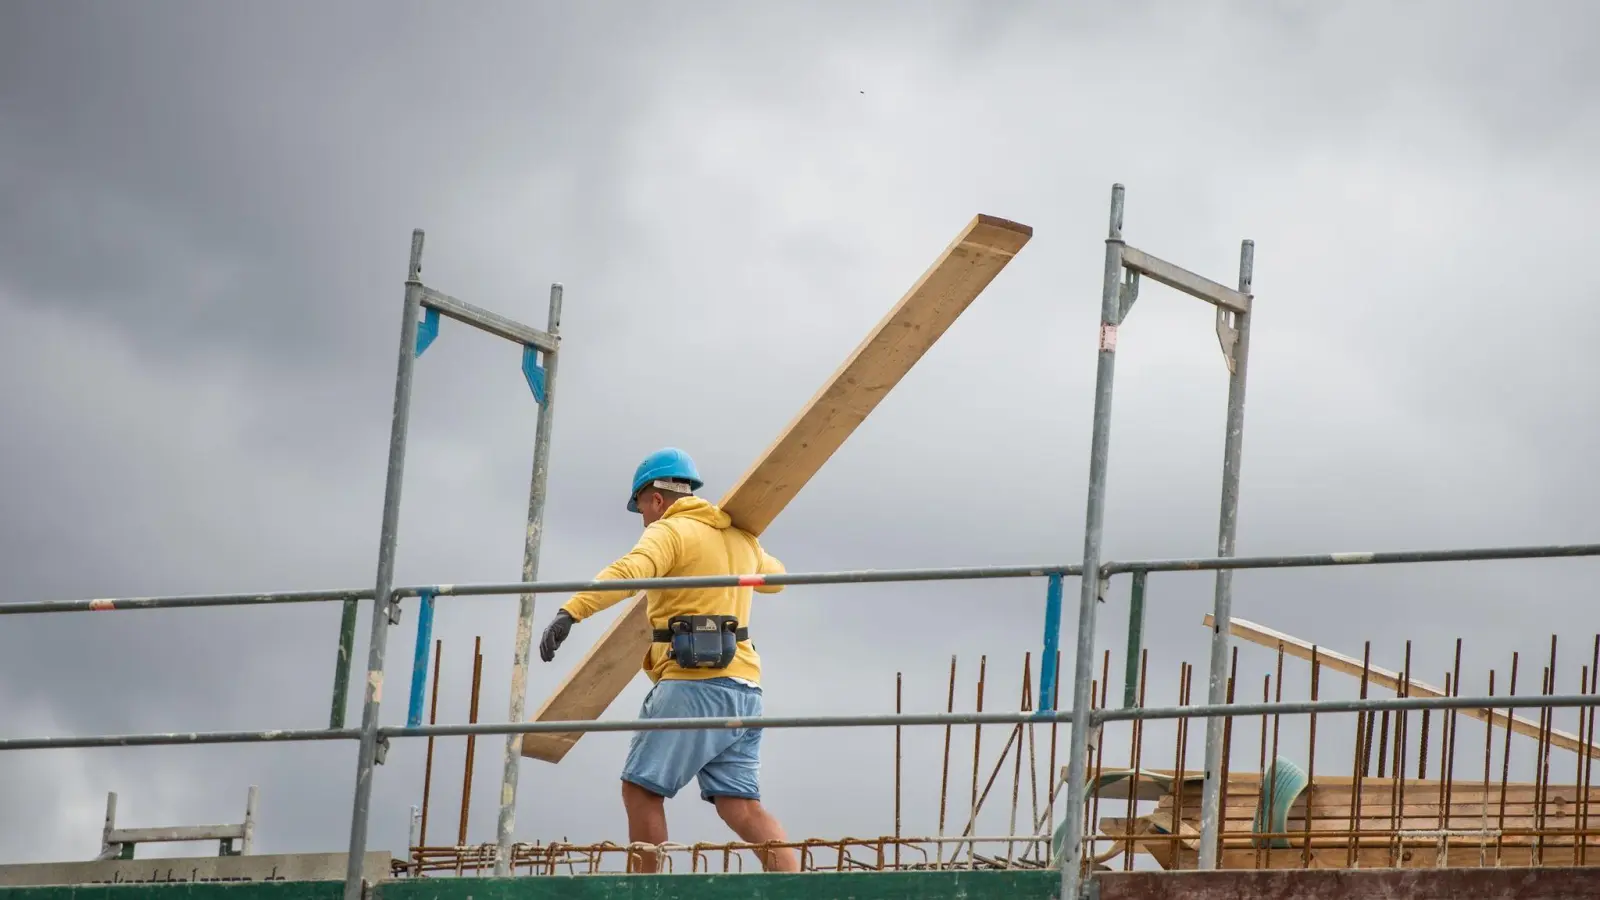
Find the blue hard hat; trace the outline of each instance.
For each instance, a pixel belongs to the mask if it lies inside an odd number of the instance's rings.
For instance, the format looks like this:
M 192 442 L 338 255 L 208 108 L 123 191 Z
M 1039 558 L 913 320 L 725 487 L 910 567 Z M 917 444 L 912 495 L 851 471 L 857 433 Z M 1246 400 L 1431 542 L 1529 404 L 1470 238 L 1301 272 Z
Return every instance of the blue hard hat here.
M 668 447 L 653 452 L 642 461 L 636 469 L 627 506 L 628 512 L 639 513 L 635 499 L 640 489 L 657 479 L 668 479 L 687 482 L 692 490 L 697 490 L 704 485 L 693 461 L 687 453 L 679 449 Z

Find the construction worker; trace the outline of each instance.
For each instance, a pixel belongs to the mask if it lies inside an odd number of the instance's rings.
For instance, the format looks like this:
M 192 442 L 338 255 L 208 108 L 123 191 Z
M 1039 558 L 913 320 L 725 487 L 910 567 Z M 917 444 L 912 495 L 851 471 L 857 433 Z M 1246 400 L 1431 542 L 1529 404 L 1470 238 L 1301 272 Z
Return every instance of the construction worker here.
M 760 661 L 747 632 L 752 596 L 750 587 L 646 590 L 648 617 L 654 634 L 642 665 L 653 684 L 642 705 L 640 718 L 745 718 L 761 715 Z M 745 843 L 786 842 L 783 826 L 760 804 L 759 768 L 760 728 L 636 731 L 620 776 L 630 841 L 658 845 L 669 839 L 663 803 L 697 777 L 701 798 L 714 804 L 721 818 Z M 783 573 L 783 565 L 765 551 L 754 536 L 733 526 L 727 513 L 693 493 L 704 484 L 690 456 L 674 447 L 651 453 L 636 468 L 626 509 L 643 517 L 644 532 L 631 551 L 602 570 L 594 580 Z M 549 663 L 574 624 L 631 596 L 629 591 L 576 593 L 562 605 L 540 639 L 540 658 Z M 799 871 L 794 848 L 771 848 L 759 852 L 766 871 Z M 630 853 L 629 871 L 657 871 L 655 852 Z M 782 587 L 761 585 L 753 590 L 776 594 Z

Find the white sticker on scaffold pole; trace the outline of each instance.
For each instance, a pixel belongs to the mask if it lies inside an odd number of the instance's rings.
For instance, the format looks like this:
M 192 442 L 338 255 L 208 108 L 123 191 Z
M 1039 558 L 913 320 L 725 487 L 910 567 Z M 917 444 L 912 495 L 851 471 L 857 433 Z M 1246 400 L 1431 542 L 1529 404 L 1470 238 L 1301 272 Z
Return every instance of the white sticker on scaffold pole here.
M 1118 330 L 1118 326 L 1114 324 L 1102 323 L 1100 331 L 1099 349 L 1103 352 L 1114 352 L 1116 348 Z

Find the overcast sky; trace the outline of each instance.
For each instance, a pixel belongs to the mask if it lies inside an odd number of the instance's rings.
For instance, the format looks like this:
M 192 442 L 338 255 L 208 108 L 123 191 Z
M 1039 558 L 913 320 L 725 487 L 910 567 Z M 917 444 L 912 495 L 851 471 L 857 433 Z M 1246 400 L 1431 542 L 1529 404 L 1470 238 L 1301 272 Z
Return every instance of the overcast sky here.
M 790 570 L 1078 561 L 1081 549 L 1106 206 L 1113 182 L 1126 184 L 1128 242 L 1231 285 L 1243 237 L 1256 240 L 1256 299 L 1238 540 L 1240 554 L 1593 541 L 1600 280 L 1593 267 L 1600 112 L 1586 3 L 1110 4 L 791 4 L 786 7 L 476 4 L 471 14 L 426 4 L 57 3 L 10 3 L 0 15 L 0 545 L 1 601 L 372 586 L 410 230 L 427 230 L 423 278 L 436 288 L 542 327 L 550 282 L 566 285 L 543 576 L 582 579 L 628 549 L 640 526 L 622 507 L 633 465 L 662 444 L 690 450 L 718 498 L 966 222 L 980 211 L 1033 225 L 1033 240 L 763 536 Z M 0 628 L 0 712 L 5 736 L 324 726 L 340 609 L 324 606 L 6 618 Z M 1044 583 L 1035 581 L 798 589 L 757 600 L 769 714 L 889 713 L 901 671 L 909 710 L 942 709 L 950 656 L 960 654 L 958 707 L 971 708 L 979 655 L 989 656 L 988 709 L 1015 708 L 1023 653 L 1040 646 Z M 1399 669 L 1408 638 L 1416 671 L 1440 684 L 1460 635 L 1470 691 L 1522 650 L 1522 691 L 1536 685 L 1552 633 L 1562 638 L 1557 688 L 1575 689 L 1595 632 L 1591 561 L 1239 574 L 1235 613 L 1343 652 Z M 262 786 L 259 852 L 343 851 L 357 748 L 346 743 L 14 753 L 0 765 L 0 862 L 93 857 L 109 789 L 128 826 L 238 820 L 249 784 Z M 401 584 L 517 579 L 536 411 L 513 347 L 449 321 L 417 369 L 397 569 Z M 1213 554 L 1227 379 L 1208 306 L 1149 283 L 1121 332 L 1105 554 L 1120 559 Z M 762 771 L 767 803 L 796 837 L 892 832 L 893 732 L 854 730 L 768 733 Z M 587 736 L 561 765 L 523 764 L 518 839 L 626 840 L 616 778 L 628 735 Z M 516 599 L 445 600 L 441 721 L 466 720 L 473 636 L 483 636 L 482 719 L 505 719 Z M 1150 702 L 1172 703 L 1180 661 L 1205 669 L 1211 574 L 1150 579 Z M 377 772 L 371 846 L 404 855 L 409 807 L 420 802 L 424 743 L 402 741 Z M 935 831 L 942 729 L 907 730 L 905 832 Z M 438 742 L 429 843 L 455 841 L 463 740 Z M 479 739 L 469 842 L 493 841 L 503 739 Z M 414 600 L 391 635 L 384 722 L 403 723 L 416 620 Z M 531 711 L 611 620 L 608 613 L 577 627 L 554 664 L 533 663 Z M 691 787 L 667 808 L 676 841 L 731 838 Z M 1127 579 L 1100 610 L 1099 640 L 1121 672 Z M 952 807 L 970 792 L 972 729 L 956 730 Z M 1348 717 L 1324 720 L 1319 769 L 1346 758 Z M 1245 649 L 1240 678 L 1257 695 L 1272 656 Z M 632 718 L 648 684 L 642 674 L 606 715 Z M 1078 590 L 1071 585 L 1063 635 L 1070 672 Z M 983 730 L 984 778 L 1006 732 Z M 1007 831 L 1007 796 L 978 831 Z M 1347 696 L 1354 681 L 1325 673 L 1324 693 Z M 541 630 L 559 598 L 538 601 Z

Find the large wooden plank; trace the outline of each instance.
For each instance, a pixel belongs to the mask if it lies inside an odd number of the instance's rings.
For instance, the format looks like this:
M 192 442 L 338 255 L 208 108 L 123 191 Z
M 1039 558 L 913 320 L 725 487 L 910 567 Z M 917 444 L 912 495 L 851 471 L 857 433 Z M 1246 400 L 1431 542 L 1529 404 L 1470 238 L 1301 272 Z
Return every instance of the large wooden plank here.
M 731 490 L 721 505 L 739 527 L 759 536 L 891 390 L 1032 237 L 1031 227 L 984 215 L 976 216 L 817 392 Z
M 719 502 L 737 526 L 759 536 L 893 388 L 1033 236 L 1030 226 L 982 214 L 973 218 Z M 641 662 L 649 646 L 649 626 L 644 595 L 625 601 L 629 604 L 534 715 L 531 721 L 586 721 L 599 717 L 640 671 Z M 559 763 L 582 733 L 524 734 L 521 753 L 528 757 Z
M 1307 660 L 1311 660 L 1313 645 L 1301 639 L 1250 621 L 1236 618 L 1230 618 L 1230 634 L 1272 650 L 1282 645 L 1285 654 Z M 1476 708 L 1462 708 L 1457 711 L 1466 717 L 1487 723 L 1493 727 L 1508 727 L 1514 732 L 1538 739 L 1542 736 L 1539 722 L 1517 715 L 1507 715 L 1507 711 Z M 1363 661 L 1321 647 L 1315 647 L 1318 664 L 1360 679 L 1363 673 Z M 1398 693 L 1405 677 L 1400 673 L 1371 665 L 1366 669 L 1369 683 Z M 1552 727 L 1542 731 L 1553 746 L 1580 753 L 1585 744 L 1575 735 Z M 1442 689 L 1415 679 L 1409 679 L 1409 697 L 1446 697 Z M 1213 627 L 1214 617 L 1209 613 L 1204 616 L 1204 626 Z M 1528 708 L 1537 707 L 1537 695 L 1528 695 Z M 1600 747 L 1591 746 L 1591 754 L 1600 753 Z

